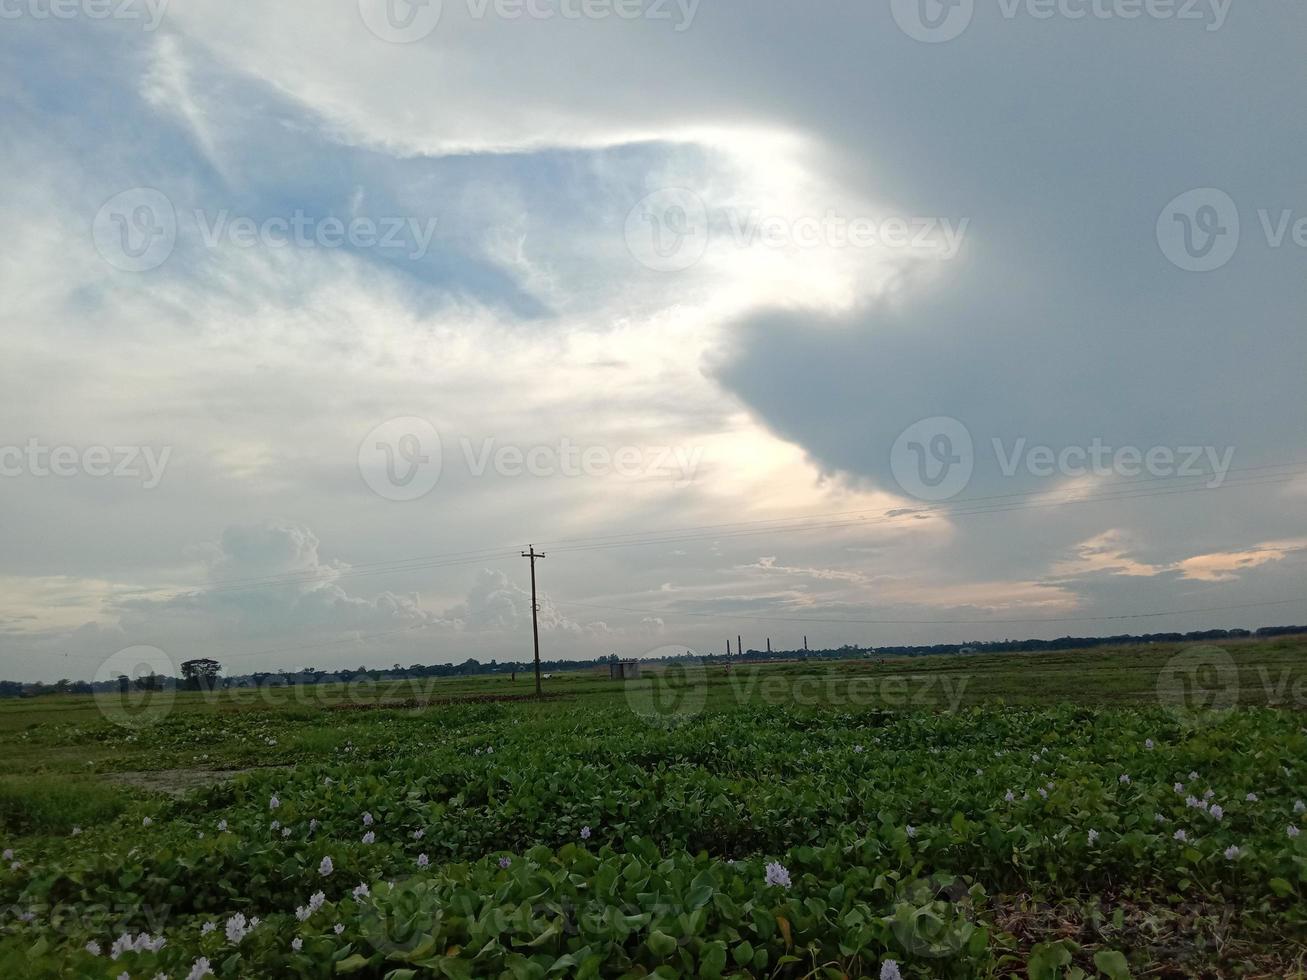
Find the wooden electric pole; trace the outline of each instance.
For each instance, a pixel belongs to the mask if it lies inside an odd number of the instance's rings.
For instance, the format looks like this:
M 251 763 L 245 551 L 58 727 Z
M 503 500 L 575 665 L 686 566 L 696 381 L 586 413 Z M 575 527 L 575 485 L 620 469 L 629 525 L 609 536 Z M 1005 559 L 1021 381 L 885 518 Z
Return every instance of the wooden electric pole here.
M 540 607 L 537 600 L 535 565 L 536 560 L 546 558 L 544 554 L 535 552 L 532 544 L 529 551 L 521 553 L 523 558 L 530 558 L 531 576 L 533 640 L 534 652 L 535 691 L 537 697 L 542 697 L 541 675 L 539 641 L 538 624 L 538 612 Z

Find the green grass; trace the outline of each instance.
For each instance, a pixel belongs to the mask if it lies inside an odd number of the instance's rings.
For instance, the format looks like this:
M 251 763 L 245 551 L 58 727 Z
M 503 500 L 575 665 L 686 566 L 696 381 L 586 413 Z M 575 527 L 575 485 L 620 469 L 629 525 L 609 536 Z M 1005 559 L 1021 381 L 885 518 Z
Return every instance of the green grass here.
M 0 918 L 0 976 L 183 977 L 203 954 L 219 977 L 450 976 L 872 976 L 892 957 L 908 978 L 1135 976 L 1302 977 L 1307 919 L 1307 843 L 1286 833 L 1307 790 L 1302 637 L 1208 647 L 1128 647 L 1084 652 L 651 670 L 642 683 L 615 683 L 599 672 L 557 673 L 545 686 L 552 700 L 486 700 L 530 692 L 530 680 L 498 677 L 178 695 L 154 725 L 135 730 L 111 723 L 89 697 L 0 703 L 0 847 L 14 849 L 20 868 L 0 867 L 0 909 L 31 911 L 32 922 Z M 107 945 L 126 928 L 165 933 L 162 951 L 92 958 L 85 943 Z M 264 923 L 238 945 L 227 942 L 222 923 L 239 911 Z M 1226 812 L 1220 821 L 1185 801 L 1209 791 Z M 766 862 L 782 862 L 793 881 L 788 889 L 764 882 Z M 301 922 L 294 910 L 321 888 L 323 907 Z M 372 814 L 377 841 L 364 844 L 363 813 Z M 359 881 L 371 884 L 370 898 L 351 895 Z M 327 855 L 337 871 L 317 873 Z

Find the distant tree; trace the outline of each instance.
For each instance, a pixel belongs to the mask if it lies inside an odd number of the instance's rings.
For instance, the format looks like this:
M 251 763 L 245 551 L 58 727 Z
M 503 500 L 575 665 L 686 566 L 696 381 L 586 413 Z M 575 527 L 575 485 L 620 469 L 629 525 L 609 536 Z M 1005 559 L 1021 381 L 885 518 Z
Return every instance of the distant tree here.
M 181 671 L 187 688 L 191 690 L 212 690 L 216 685 L 216 680 L 223 667 L 219 662 L 205 658 L 184 662 L 181 666 Z

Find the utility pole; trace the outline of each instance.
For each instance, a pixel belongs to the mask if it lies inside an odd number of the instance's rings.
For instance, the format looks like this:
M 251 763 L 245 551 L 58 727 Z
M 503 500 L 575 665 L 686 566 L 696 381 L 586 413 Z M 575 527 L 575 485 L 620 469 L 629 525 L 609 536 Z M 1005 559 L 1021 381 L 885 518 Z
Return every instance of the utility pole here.
M 529 551 L 521 553 L 522 557 L 530 559 L 531 574 L 533 635 L 534 651 L 535 688 L 537 697 L 542 697 L 538 623 L 538 612 L 540 608 L 537 599 L 535 564 L 536 560 L 546 558 L 544 554 L 535 552 L 532 544 Z
M 808 650 L 808 640 L 805 634 L 803 638 L 804 648 L 805 652 L 809 651 Z
M 729 659 L 731 652 L 731 645 L 729 639 L 726 642 L 726 654 Z
M 742 658 L 743 652 L 742 639 L 740 635 L 737 635 L 737 651 Z
M 766 640 L 767 653 L 770 655 L 772 651 L 771 648 L 770 637 L 767 637 Z

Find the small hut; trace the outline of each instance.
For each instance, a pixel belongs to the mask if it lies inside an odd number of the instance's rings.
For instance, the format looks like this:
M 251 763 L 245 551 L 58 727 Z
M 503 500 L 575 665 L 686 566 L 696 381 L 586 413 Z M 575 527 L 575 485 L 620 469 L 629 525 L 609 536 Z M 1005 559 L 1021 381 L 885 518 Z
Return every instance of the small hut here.
M 629 680 L 638 679 L 640 675 L 640 664 L 638 660 L 610 661 L 610 680 Z

